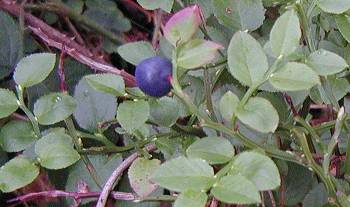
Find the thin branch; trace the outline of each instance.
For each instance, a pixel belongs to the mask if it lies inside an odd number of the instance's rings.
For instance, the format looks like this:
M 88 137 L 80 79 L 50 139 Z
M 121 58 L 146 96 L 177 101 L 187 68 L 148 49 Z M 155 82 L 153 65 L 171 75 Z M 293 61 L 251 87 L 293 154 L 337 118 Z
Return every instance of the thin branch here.
M 136 85 L 134 77 L 123 70 L 120 70 L 102 60 L 102 59 L 93 56 L 93 55 L 87 48 L 80 45 L 73 40 L 57 30 L 47 24 L 38 18 L 30 14 L 25 12 L 23 15 L 26 23 L 31 30 L 44 42 L 50 46 L 61 50 L 63 45 L 65 46 L 66 52 L 69 56 L 97 71 L 111 73 L 119 75 L 123 77 L 127 86 L 132 87 Z M 20 16 L 20 6 L 17 4 L 8 4 L 3 0 L 0 3 L 0 9 L 8 12 L 16 16 Z
M 109 195 L 115 185 L 116 180 L 120 177 L 123 173 L 132 163 L 134 161 L 138 158 L 139 154 L 139 153 L 136 152 L 131 155 L 120 164 L 114 171 L 111 175 L 106 183 L 103 188 L 97 203 L 96 207 L 103 207 L 105 206 Z M 157 148 L 153 145 L 149 145 L 145 147 L 148 152 L 153 151 Z
M 98 198 L 100 194 L 99 192 L 67 192 L 58 190 L 54 190 L 52 191 L 46 191 L 30 193 L 11 199 L 7 201 L 8 204 L 21 203 L 44 197 L 47 198 L 67 197 L 71 197 L 76 200 L 80 199 L 93 198 Z M 120 200 L 129 201 L 137 200 L 137 196 L 131 193 L 121 192 L 111 192 L 111 196 L 116 200 Z

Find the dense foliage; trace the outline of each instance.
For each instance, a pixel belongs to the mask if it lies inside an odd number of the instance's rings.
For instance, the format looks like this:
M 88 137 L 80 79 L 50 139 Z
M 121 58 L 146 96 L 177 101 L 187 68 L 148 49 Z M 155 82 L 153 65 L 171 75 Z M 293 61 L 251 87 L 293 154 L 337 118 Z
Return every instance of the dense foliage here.
M 350 0 L 88 0 L 14 1 L 0 0 L 0 126 L 0 204 L 35 206 L 146 206 L 150 207 L 169 206 L 181 207 L 230 206 L 300 206 L 309 207 L 350 206 L 350 99 L 346 96 L 350 91 L 349 74 L 350 52 Z

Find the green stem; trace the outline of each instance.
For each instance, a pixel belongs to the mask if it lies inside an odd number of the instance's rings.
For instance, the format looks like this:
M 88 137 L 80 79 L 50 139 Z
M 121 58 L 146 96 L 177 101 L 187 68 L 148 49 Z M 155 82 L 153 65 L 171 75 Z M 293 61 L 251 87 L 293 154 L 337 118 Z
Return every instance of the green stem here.
M 308 131 L 315 141 L 316 143 L 317 148 L 322 152 L 324 152 L 324 148 L 322 144 L 321 138 L 320 137 L 312 126 L 310 126 L 310 124 L 305 121 L 302 117 L 298 116 L 294 117 L 294 119 Z
M 16 88 L 19 101 L 19 106 L 21 110 L 25 113 L 31 122 L 31 123 L 33 127 L 34 132 L 38 138 L 41 138 L 42 136 L 40 131 L 39 124 L 37 119 L 34 115 L 29 109 L 26 105 L 24 101 L 23 89 L 22 88 L 20 85 L 17 85 Z
M 67 16 L 76 22 L 88 27 L 94 30 L 98 33 L 106 37 L 116 44 L 121 44 L 125 43 L 125 40 L 120 36 L 119 36 L 112 32 L 107 30 L 101 25 L 85 16 L 78 13 L 66 6 L 62 3 L 56 2 L 51 2 L 53 3 L 48 3 L 37 5 L 39 4 L 26 4 L 25 7 L 27 9 L 31 9 L 36 10 L 53 12 L 60 15 Z
M 82 132 L 77 130 L 77 133 L 78 137 L 91 139 L 102 143 L 107 146 L 113 146 L 114 148 L 115 144 L 109 140 L 102 134 L 93 134 Z
M 309 165 L 314 172 L 318 175 L 325 185 L 330 196 L 336 199 L 336 188 L 332 181 L 330 177 L 325 175 L 322 168 L 319 166 L 313 158 L 312 154 L 309 148 L 307 140 L 304 133 L 303 133 L 299 131 L 295 128 L 294 130 L 293 128 L 293 133 L 295 134 L 299 141 L 303 152 L 304 152 L 305 156 L 309 163 Z
M 137 200 L 132 201 L 136 203 L 143 202 L 173 202 L 177 199 L 176 198 L 175 196 L 165 195 L 161 195 L 163 196 L 157 196 L 141 198 Z
M 73 139 L 73 142 L 77 150 L 78 151 L 82 151 L 83 146 L 82 145 L 81 139 L 80 139 L 77 131 L 75 128 L 72 118 L 68 117 L 65 121 L 69 133 L 72 137 Z M 84 163 L 85 164 L 87 169 L 97 186 L 102 189 L 101 181 L 100 180 L 95 169 L 92 164 L 88 157 L 85 155 L 83 155 L 81 156 Z
M 206 101 L 206 105 L 210 115 L 212 119 L 216 121 L 217 119 L 215 115 L 214 109 L 212 101 L 212 93 L 211 89 L 212 89 L 210 80 L 209 75 L 208 69 L 206 68 L 205 67 L 203 72 L 204 74 L 204 86 Z

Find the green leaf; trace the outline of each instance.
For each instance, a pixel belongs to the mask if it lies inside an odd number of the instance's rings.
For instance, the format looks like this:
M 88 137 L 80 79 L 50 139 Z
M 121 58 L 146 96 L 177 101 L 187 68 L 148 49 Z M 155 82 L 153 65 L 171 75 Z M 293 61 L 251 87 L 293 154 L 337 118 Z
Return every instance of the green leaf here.
M 74 112 L 74 116 L 77 122 L 81 128 L 88 130 L 93 132 L 96 131 L 99 123 L 102 122 L 111 120 L 115 118 L 117 106 L 117 101 L 115 96 L 110 94 L 103 93 L 94 89 L 88 85 L 87 81 L 83 78 L 77 85 L 74 92 L 74 97 L 77 102 L 77 107 Z
M 276 188 L 280 185 L 281 180 L 278 169 L 274 162 L 268 157 L 264 155 L 260 154 L 256 152 L 243 152 L 236 157 L 233 163 L 235 168 L 234 173 L 238 173 L 242 175 L 252 182 L 256 187 L 259 191 L 263 191 L 272 190 Z
M 67 118 L 73 113 L 76 108 L 77 104 L 74 98 L 64 93 L 52 93 L 47 95 L 40 97 L 34 105 L 34 114 L 37 118 L 39 123 L 43 125 L 50 125 L 62 121 Z
M 130 133 L 131 133 L 135 130 L 138 129 L 147 121 L 150 114 L 150 108 L 148 102 L 141 100 L 137 101 L 126 101 L 119 105 L 117 113 L 117 119 L 122 127 Z
M 277 89 L 284 91 L 296 91 L 305 90 L 309 89 L 318 84 L 320 84 L 320 79 L 318 75 L 311 68 L 304 64 L 293 62 L 289 62 L 270 76 L 269 80 L 272 85 Z
M 233 93 L 231 91 L 227 91 L 221 99 L 219 105 L 220 112 L 223 118 L 229 121 L 232 119 L 236 112 L 236 109 L 240 101 L 238 97 Z
M 245 85 L 251 86 L 255 84 L 259 84 L 264 78 L 265 74 L 268 69 L 267 57 L 264 52 L 261 46 L 252 36 L 245 32 L 237 32 L 232 38 L 228 50 L 228 64 L 230 73 L 239 81 Z
M 35 147 L 35 153 L 38 155 L 40 164 L 44 167 L 50 169 L 60 169 L 65 168 L 73 164 L 79 160 L 80 156 L 76 150 L 74 150 L 72 142 L 72 138 L 68 135 L 64 133 L 60 132 L 53 132 L 43 137 L 38 141 L 36 142 Z
M 186 191 L 180 194 L 175 201 L 174 206 L 175 207 L 205 207 L 208 197 L 206 193 L 202 192 L 198 192 L 190 190 L 188 191 Z
M 231 1 L 223 0 L 213 0 L 214 12 L 215 16 L 216 16 L 220 23 L 229 28 L 235 30 L 247 30 L 252 31 L 258 29 L 262 25 L 265 18 L 265 10 L 262 3 L 262 0 L 251 0 L 247 1 L 237 0 L 229 0 Z
M 8 162 L 0 168 L 0 190 L 4 192 L 11 192 L 27 185 L 34 181 L 34 180 L 39 174 L 39 169 L 34 163 L 27 159 L 23 157 L 18 156 Z
M 87 0 L 86 3 L 87 9 L 84 13 L 84 15 L 88 17 L 90 20 L 95 22 L 106 29 L 113 32 L 125 32 L 130 30 L 131 28 L 131 23 L 128 18 L 125 17 L 122 12 L 117 6 L 115 2 L 107 0 Z
M 249 99 L 247 103 L 241 108 L 238 107 L 236 110 L 237 116 L 241 122 L 258 131 L 263 133 L 274 132 L 276 129 L 278 125 L 279 121 L 279 117 L 277 111 L 269 101 L 263 98 L 258 97 L 254 97 Z
M 167 161 L 158 168 L 152 176 L 152 180 L 159 185 L 173 191 L 183 192 L 187 190 L 195 190 L 197 191 L 206 190 L 211 187 L 214 181 L 214 172 L 212 167 L 208 163 L 201 159 L 187 158 L 183 157 L 180 157 Z
M 253 204 L 261 202 L 260 197 L 258 190 L 250 180 L 241 175 L 237 174 L 238 175 L 231 175 L 223 177 L 219 180 L 219 182 L 215 184 L 211 191 L 215 198 L 225 203 L 236 204 Z
M 286 12 L 281 16 L 277 19 L 271 31 L 270 36 L 271 49 L 276 58 L 280 56 L 280 55 L 287 56 L 291 54 L 296 50 L 299 45 L 299 43 L 301 36 L 301 32 L 299 20 L 297 14 L 293 11 L 295 10 L 291 10 Z
M 128 174 L 129 181 L 132 188 L 141 198 L 150 195 L 153 191 L 157 189 L 157 185 L 154 184 L 150 182 L 150 178 L 151 176 L 154 172 L 160 165 L 160 160 L 155 159 L 151 160 L 148 160 L 144 158 L 139 158 L 133 162 L 129 169 Z
M 166 96 L 158 99 L 153 99 L 149 101 L 150 107 L 150 119 L 159 125 L 168 127 L 173 125 L 176 121 L 180 115 L 179 106 L 177 102 L 172 98 Z
M 305 197 L 303 201 L 303 206 L 312 207 L 317 207 L 324 206 L 328 201 L 328 196 L 327 191 L 325 187 L 322 183 L 318 183 L 313 189 L 312 188 L 309 192 Z
M 341 13 L 345 12 L 350 9 L 350 1 L 348 0 L 319 0 L 318 2 L 318 6 L 324 11 L 328 13 L 340 14 Z
M 148 10 L 154 10 L 160 8 L 165 11 L 169 13 L 170 13 L 174 2 L 174 0 L 137 0 L 138 3 L 144 8 Z
M 16 96 L 13 92 L 7 89 L 0 88 L 0 118 L 2 118 L 6 117 L 10 115 L 18 109 L 17 97 Z
M 137 41 L 139 42 L 135 42 L 127 43 L 118 47 L 118 52 L 121 57 L 128 62 L 134 65 L 138 64 L 145 59 L 156 56 L 156 53 L 152 46 L 149 42 L 143 41 Z
M 9 14 L 4 11 L 0 11 L 0 43 L 1 41 L 0 48 L 0 79 L 7 77 L 13 70 L 13 69 L 21 55 L 21 50 L 22 46 L 21 35 L 18 24 L 14 20 Z
M 121 96 L 125 94 L 125 85 L 124 80 L 121 76 L 113 74 L 94 74 L 83 77 L 87 80 L 88 84 L 95 89 L 100 91 L 103 92 L 111 94 L 115 96 Z
M 188 147 L 186 153 L 188 157 L 193 158 L 200 158 L 206 160 L 209 164 L 213 165 L 214 164 L 221 164 L 225 163 L 229 161 L 233 158 L 234 154 L 234 149 L 232 145 L 227 139 L 220 137 L 206 137 L 201 139 L 200 139 L 195 142 Z
M 313 172 L 309 170 L 309 169 L 294 163 L 289 162 L 288 165 L 288 173 L 286 177 L 285 178 L 285 201 L 286 206 L 294 206 L 302 202 L 305 197 L 310 190 L 314 181 Z M 282 195 L 277 195 L 280 196 Z
M 177 57 L 177 65 L 180 67 L 187 69 L 191 69 L 195 68 L 211 63 L 216 57 L 218 53 L 218 50 L 223 48 L 222 46 L 214 42 L 201 39 L 193 39 L 186 43 L 180 47 L 179 46 L 179 51 Z
M 350 17 L 347 15 L 343 15 L 344 14 L 340 15 L 336 15 L 335 18 L 336 23 L 339 30 L 342 35 L 347 41 L 348 42 L 350 42 Z
M 33 130 L 31 123 L 27 121 L 20 121 L 12 120 L 2 127 L 0 133 L 0 140 L 1 148 L 7 152 L 18 152 L 23 150 L 30 146 L 37 138 Z
M 314 52 L 307 58 L 306 63 L 320 75 L 324 76 L 331 75 L 338 73 L 344 70 L 348 65 L 344 59 L 340 56 L 332 52 L 325 50 L 321 49 L 319 50 Z
M 28 56 L 20 60 L 15 69 L 14 78 L 15 82 L 23 87 L 29 87 L 37 84 L 45 80 L 54 68 L 56 60 L 56 55 L 52 53 L 37 53 Z

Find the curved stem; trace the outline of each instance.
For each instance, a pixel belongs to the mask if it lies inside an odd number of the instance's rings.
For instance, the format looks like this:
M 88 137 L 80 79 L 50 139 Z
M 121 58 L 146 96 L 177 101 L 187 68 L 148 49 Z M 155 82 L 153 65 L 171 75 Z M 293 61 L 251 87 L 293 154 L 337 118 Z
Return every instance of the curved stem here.
M 21 110 L 25 113 L 29 120 L 30 120 L 33 127 L 33 129 L 35 133 L 38 138 L 42 138 L 40 137 L 42 136 L 40 131 L 39 124 L 36 117 L 34 115 L 29 109 L 26 105 L 24 101 L 23 89 L 22 88 L 20 85 L 17 85 L 16 88 L 19 101 L 19 106 Z

